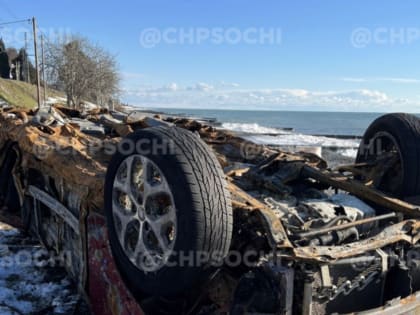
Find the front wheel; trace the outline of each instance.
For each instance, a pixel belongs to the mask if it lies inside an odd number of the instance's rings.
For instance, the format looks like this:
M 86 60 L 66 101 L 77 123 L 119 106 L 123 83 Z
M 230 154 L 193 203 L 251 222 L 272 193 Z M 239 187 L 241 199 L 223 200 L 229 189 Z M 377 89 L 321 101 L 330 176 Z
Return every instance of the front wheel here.
M 205 277 L 209 266 L 222 260 L 228 253 L 232 236 L 232 213 L 231 202 L 224 175 L 214 154 L 197 136 L 185 130 L 174 127 L 160 127 L 140 130 L 125 138 L 119 152 L 115 154 L 108 169 L 105 186 L 105 201 L 110 243 L 116 262 L 125 281 L 135 294 L 140 292 L 149 295 L 169 297 L 176 296 L 190 289 Z

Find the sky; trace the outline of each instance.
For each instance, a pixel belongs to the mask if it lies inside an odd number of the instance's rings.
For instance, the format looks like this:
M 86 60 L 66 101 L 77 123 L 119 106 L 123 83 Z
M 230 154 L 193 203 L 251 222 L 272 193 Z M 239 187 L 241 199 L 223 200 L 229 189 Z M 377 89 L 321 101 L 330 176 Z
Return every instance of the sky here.
M 416 0 L 397 1 L 383 0 L 360 1 L 311 0 L 211 0 L 123 0 L 110 2 L 93 0 L 30 1 L 26 0 L 0 0 L 0 23 L 35 16 L 43 33 L 50 39 L 73 33 L 83 35 L 102 46 L 117 58 L 121 77 L 121 97 L 125 102 L 142 107 L 207 108 L 240 109 L 391 112 L 395 111 L 420 112 L 420 2 Z M 0 35 L 8 42 L 23 45 L 24 28 L 31 29 L 28 23 L 0 26 Z

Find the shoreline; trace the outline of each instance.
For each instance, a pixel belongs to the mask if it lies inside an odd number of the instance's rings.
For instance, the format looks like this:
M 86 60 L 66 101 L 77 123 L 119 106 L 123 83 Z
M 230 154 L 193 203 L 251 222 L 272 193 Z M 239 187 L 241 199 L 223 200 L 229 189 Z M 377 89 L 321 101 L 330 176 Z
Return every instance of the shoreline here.
M 289 152 L 295 152 L 304 151 L 314 153 L 319 155 L 327 161 L 331 168 L 341 164 L 350 164 L 354 162 L 358 147 L 355 143 L 347 145 L 323 145 L 323 143 L 307 143 L 303 144 L 298 141 L 285 144 L 270 143 L 270 138 L 277 139 L 281 139 L 285 137 L 291 137 L 293 142 L 293 137 L 305 137 L 313 139 L 319 138 L 320 140 L 327 139 L 342 141 L 361 141 L 362 137 L 353 135 L 342 135 L 302 134 L 289 130 L 293 128 L 270 128 L 279 130 L 279 133 L 260 133 L 240 131 L 229 129 L 223 127 L 224 122 L 214 117 L 198 117 L 192 114 L 182 113 L 175 114 L 159 110 L 147 109 L 139 109 L 132 107 L 126 107 L 123 112 L 127 114 L 132 114 L 137 113 L 141 115 L 153 116 L 157 115 L 167 117 L 175 117 L 195 120 L 200 123 L 205 124 L 220 130 L 225 130 L 233 133 L 239 137 L 246 139 L 255 143 L 265 145 L 268 147 L 277 148 Z M 355 155 L 351 157 L 350 153 Z M 265 141 L 261 141 L 263 137 Z
M 176 117 L 180 118 L 193 119 L 199 122 L 206 123 L 213 127 L 224 130 L 234 131 L 235 133 L 239 134 L 243 133 L 249 135 L 257 134 L 261 136 L 276 136 L 283 135 L 280 133 L 273 133 L 267 132 L 257 133 L 241 131 L 238 131 L 222 127 L 224 126 L 222 125 L 230 122 L 221 121 L 216 117 L 209 117 L 197 116 L 193 114 L 189 113 L 173 113 L 166 111 L 152 109 L 145 109 L 143 108 L 139 109 L 132 106 L 123 106 L 126 108 L 124 112 L 128 114 L 135 112 L 142 113 L 142 114 L 159 115 L 171 117 Z M 361 140 L 363 135 L 341 134 L 333 134 L 305 133 L 297 132 L 294 127 L 270 127 L 261 125 L 262 128 L 273 129 L 283 132 L 288 132 L 288 133 L 304 135 L 316 137 L 321 137 L 337 139 L 350 140 Z M 249 123 L 243 122 L 236 122 L 235 124 L 247 124 Z

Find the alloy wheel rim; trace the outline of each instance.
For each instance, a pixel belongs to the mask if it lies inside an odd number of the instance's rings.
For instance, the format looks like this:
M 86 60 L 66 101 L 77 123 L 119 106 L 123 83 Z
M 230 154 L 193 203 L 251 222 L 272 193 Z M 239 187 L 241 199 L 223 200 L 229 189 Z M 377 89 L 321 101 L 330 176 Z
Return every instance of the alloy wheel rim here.
M 129 260 L 138 268 L 146 272 L 155 272 L 162 268 L 168 261 L 173 252 L 177 234 L 177 221 L 175 204 L 171 190 L 163 173 L 158 166 L 149 159 L 140 155 L 132 155 L 123 160 L 114 179 L 112 195 L 113 202 L 112 206 L 113 222 L 119 243 Z

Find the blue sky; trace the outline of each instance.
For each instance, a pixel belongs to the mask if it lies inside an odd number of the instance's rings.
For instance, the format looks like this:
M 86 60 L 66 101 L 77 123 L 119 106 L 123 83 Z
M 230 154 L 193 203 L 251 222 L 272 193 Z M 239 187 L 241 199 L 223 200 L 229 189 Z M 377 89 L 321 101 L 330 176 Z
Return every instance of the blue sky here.
M 416 0 L 397 1 L 373 0 L 334 1 L 330 0 L 299 1 L 263 0 L 258 1 L 236 0 L 182 0 L 140 0 L 107 2 L 94 0 L 50 1 L 0 0 L 0 23 L 15 19 L 36 16 L 43 31 L 48 36 L 56 31 L 78 33 L 95 41 L 117 56 L 122 76 L 122 99 L 138 106 L 294 110 L 370 111 L 401 111 L 420 112 L 420 2 Z M 153 48 L 147 47 L 141 39 L 151 28 L 160 39 Z M 0 29 L 4 37 L 19 33 L 20 24 Z M 250 29 L 253 35 L 251 40 L 244 37 Z M 214 32 L 222 36 L 222 41 L 216 41 Z M 261 36 L 276 33 L 271 40 Z M 185 37 L 187 32 L 193 32 L 191 37 Z M 200 41 L 197 32 L 202 32 Z

